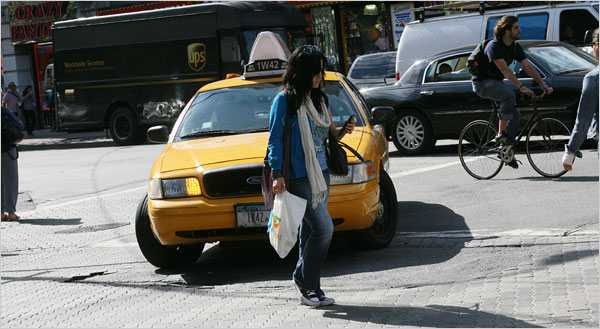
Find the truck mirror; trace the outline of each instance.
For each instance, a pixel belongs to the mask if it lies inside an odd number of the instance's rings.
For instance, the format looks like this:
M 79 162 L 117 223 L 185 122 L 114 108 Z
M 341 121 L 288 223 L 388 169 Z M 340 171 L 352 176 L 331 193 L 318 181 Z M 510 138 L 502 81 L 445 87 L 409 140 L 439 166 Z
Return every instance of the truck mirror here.
M 593 34 L 595 30 L 593 29 L 586 31 L 584 37 L 584 44 L 592 44 Z
M 165 125 L 161 125 L 159 126 L 154 126 L 148 129 L 147 134 L 147 136 L 148 140 L 154 143 L 164 143 L 168 142 L 169 133 L 168 131 L 168 127 Z
M 395 111 L 392 107 L 386 106 L 379 106 L 372 108 L 371 113 L 373 118 L 370 121 L 371 125 L 384 124 L 393 121 L 395 117 Z

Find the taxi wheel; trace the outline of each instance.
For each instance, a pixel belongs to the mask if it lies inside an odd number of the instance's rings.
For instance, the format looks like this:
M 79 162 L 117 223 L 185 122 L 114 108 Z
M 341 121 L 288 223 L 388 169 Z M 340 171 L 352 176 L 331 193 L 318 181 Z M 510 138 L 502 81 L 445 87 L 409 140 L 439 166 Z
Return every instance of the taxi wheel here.
M 434 146 L 436 141 L 430 123 L 426 116 L 419 112 L 411 110 L 410 110 L 395 113 L 397 118 L 392 126 L 391 133 L 392 140 L 397 150 L 404 155 L 413 155 L 424 154 L 430 152 Z
M 148 198 L 146 195 L 138 206 L 135 221 L 135 228 L 137 241 L 141 251 L 145 258 L 153 265 L 159 268 L 175 268 L 193 264 L 200 256 L 203 250 L 204 243 L 185 246 L 172 247 L 163 245 L 156 239 L 150 226 L 150 222 L 148 214 Z
M 142 128 L 137 125 L 136 117 L 132 111 L 127 108 L 122 107 L 115 110 L 111 115 L 109 123 L 109 128 L 110 134 L 115 143 L 121 146 L 125 145 L 142 144 L 145 140 L 145 135 Z
M 347 244 L 353 248 L 361 250 L 377 249 L 387 247 L 395 235 L 398 222 L 398 208 L 396 192 L 392 180 L 384 170 L 380 170 L 380 188 L 379 211 L 375 223 L 369 228 L 364 230 L 344 232 L 343 236 Z

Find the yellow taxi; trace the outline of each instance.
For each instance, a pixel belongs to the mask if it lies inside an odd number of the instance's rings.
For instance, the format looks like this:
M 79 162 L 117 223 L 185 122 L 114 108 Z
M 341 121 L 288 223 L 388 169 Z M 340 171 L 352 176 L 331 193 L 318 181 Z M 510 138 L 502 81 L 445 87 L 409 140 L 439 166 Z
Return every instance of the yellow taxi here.
M 147 136 L 153 142 L 168 142 L 152 166 L 148 187 L 148 194 L 140 203 L 136 214 L 135 227 L 138 244 L 145 258 L 156 267 L 167 268 L 194 263 L 201 254 L 205 243 L 210 242 L 259 239 L 268 239 L 267 227 L 270 211 L 265 208 L 261 192 L 261 174 L 267 146 L 270 106 L 280 87 L 287 57 L 281 56 L 266 64 L 269 59 L 253 59 L 252 53 L 244 76 L 219 81 L 203 86 L 188 103 L 169 134 L 166 126 L 151 127 Z M 382 248 L 388 245 L 394 236 L 397 224 L 397 199 L 394 185 L 388 174 L 388 142 L 381 124 L 393 116 L 393 109 L 385 107 L 369 108 L 355 87 L 340 73 L 326 72 L 324 86 L 334 122 L 339 128 L 352 114 L 357 118 L 354 133 L 345 135 L 342 141 L 354 149 L 360 157 L 348 152 L 349 171 L 347 176 L 332 175 L 328 208 L 336 231 L 343 231 L 344 240 L 354 247 L 362 249 Z M 253 50 L 261 45 L 261 38 L 257 38 Z

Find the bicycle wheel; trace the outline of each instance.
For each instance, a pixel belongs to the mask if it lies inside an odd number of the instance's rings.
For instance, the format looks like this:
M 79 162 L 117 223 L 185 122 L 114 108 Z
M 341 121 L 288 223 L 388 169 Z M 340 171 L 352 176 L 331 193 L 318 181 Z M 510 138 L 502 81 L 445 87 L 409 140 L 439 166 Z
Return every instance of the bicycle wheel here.
M 503 163 L 500 158 L 499 146 L 494 141 L 497 131 L 488 121 L 480 120 L 469 123 L 463 130 L 459 138 L 458 155 L 463 168 L 473 177 L 477 179 L 490 179 L 499 173 L 502 167 Z
M 531 128 L 527 136 L 526 143 L 526 151 L 528 160 L 535 171 L 543 176 L 552 178 L 561 176 L 566 173 L 562 165 L 562 158 L 564 151 L 564 145 L 568 143 L 571 134 L 566 125 L 559 120 L 554 118 L 543 118 L 535 123 Z

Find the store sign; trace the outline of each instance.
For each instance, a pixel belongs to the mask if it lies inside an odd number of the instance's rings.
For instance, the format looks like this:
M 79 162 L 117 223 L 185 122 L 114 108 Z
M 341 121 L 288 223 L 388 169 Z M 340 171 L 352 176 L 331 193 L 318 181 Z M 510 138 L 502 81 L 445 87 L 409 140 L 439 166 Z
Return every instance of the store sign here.
M 396 48 L 403 32 L 404 28 L 406 24 L 415 20 L 413 8 L 413 3 L 400 3 L 396 4 L 390 5 L 390 9 L 392 17 L 392 27 L 394 34 L 394 43 Z
M 31 41 L 39 42 L 51 40 L 51 27 L 54 22 L 68 19 L 75 18 L 77 13 L 77 6 L 75 2 L 60 1 L 44 2 L 30 2 L 12 1 L 7 3 L 11 33 L 11 40 L 14 45 L 21 44 Z

